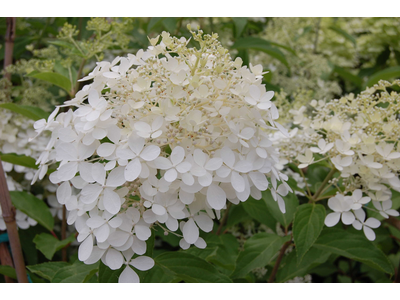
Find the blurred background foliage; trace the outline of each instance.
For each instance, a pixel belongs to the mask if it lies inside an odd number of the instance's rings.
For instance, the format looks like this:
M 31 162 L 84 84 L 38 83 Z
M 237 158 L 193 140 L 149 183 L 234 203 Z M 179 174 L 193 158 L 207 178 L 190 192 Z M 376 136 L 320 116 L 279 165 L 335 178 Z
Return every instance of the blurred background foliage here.
M 168 18 L 74 18 L 17 18 L 13 62 L 2 74 L 11 73 L 11 82 L 3 76 L 0 80 L 0 104 L 10 103 L 41 108 L 39 115 L 48 115 L 54 106 L 72 98 L 84 85 L 76 81 L 92 71 L 96 62 L 136 52 L 150 45 L 148 38 L 153 38 L 167 30 L 172 35 L 190 38 L 191 34 L 186 28 L 189 23 L 193 29 L 199 27 L 206 33 L 218 33 L 223 46 L 231 50 L 232 58 L 241 57 L 246 66 L 261 64 L 266 72 L 263 82 L 269 90 L 275 90 L 275 100 L 281 112 L 281 124 L 290 121 L 289 109 L 297 109 L 315 99 L 328 101 L 350 93 L 357 94 L 381 80 L 400 78 L 400 18 L 229 18 L 194 18 L 184 17 Z M 204 250 L 193 248 L 177 253 L 179 238 L 170 234 L 165 236 L 163 230 L 155 230 L 153 238 L 156 266 L 146 274 L 141 274 L 142 281 L 153 282 L 196 281 L 196 265 L 199 261 L 191 261 L 193 270 L 183 277 L 177 267 L 168 263 L 177 258 L 183 265 L 195 256 L 208 263 L 210 272 L 217 272 L 215 280 L 230 276 L 234 282 L 266 282 L 273 268 L 277 252 L 290 234 L 293 218 L 299 204 L 306 200 L 293 195 L 286 197 L 287 212 L 284 218 L 274 207 L 266 207 L 266 201 L 256 202 L 253 198 L 230 209 L 227 221 L 222 230 L 232 234 L 219 236 L 212 234 L 204 235 L 209 246 Z M 289 246 L 275 280 L 281 282 L 392 282 L 395 275 L 382 268 L 373 268 L 371 263 L 360 256 L 328 251 L 317 241 L 300 264 L 296 264 L 293 246 Z M 65 244 L 54 246 L 52 250 L 40 250 L 40 241 L 35 236 L 48 231 L 40 225 L 20 231 L 22 243 L 31 277 L 33 281 L 53 282 L 56 270 L 47 269 L 46 274 L 36 264 L 62 259 L 59 251 Z M 394 267 L 399 265 L 400 229 L 386 224 L 376 231 L 378 238 L 372 243 L 365 240 L 359 245 L 360 249 L 373 245 L 387 256 Z M 96 268 L 78 265 L 75 247 L 69 247 L 69 265 L 60 262 L 55 268 L 68 268 L 75 281 L 112 281 L 116 276 L 102 264 Z M 6 18 L 0 18 L 0 64 L 4 59 L 4 38 L 6 31 Z M 312 185 L 324 177 L 315 175 L 326 170 L 318 166 L 312 166 L 319 169 L 308 173 L 308 180 Z M 349 241 L 363 234 L 348 227 Z M 400 198 L 398 193 L 393 201 L 397 210 L 400 206 Z M 259 256 L 251 258 L 251 251 L 259 251 Z M 276 242 L 278 247 L 271 250 L 269 246 Z M 296 182 L 291 180 L 292 187 L 298 189 Z M 99 269 L 99 277 L 95 274 Z

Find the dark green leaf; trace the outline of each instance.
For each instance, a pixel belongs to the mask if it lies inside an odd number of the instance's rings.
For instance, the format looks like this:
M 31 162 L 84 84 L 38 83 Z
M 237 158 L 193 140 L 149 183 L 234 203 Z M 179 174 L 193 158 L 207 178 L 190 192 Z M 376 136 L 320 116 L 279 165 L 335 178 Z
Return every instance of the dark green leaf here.
M 29 106 L 23 105 L 19 105 L 12 103 L 2 103 L 1 105 L 0 103 L 0 108 L 2 108 L 7 109 L 20 114 L 26 117 L 35 121 L 42 119 L 47 119 L 49 116 L 49 114 L 38 107 Z
M 164 17 L 152 17 L 149 22 L 147 28 L 147 33 L 151 33 L 150 32 L 152 29 L 163 21 Z
M 336 66 L 334 66 L 333 72 L 338 74 L 338 75 L 344 79 L 349 81 L 356 85 L 357 87 L 361 87 L 362 85 L 362 79 L 359 77 L 340 67 Z
M 341 255 L 354 260 L 359 261 L 379 270 L 390 274 L 394 274 L 394 268 L 392 264 L 381 250 L 376 247 L 372 242 L 368 241 L 362 233 L 358 234 L 354 234 L 342 229 L 334 228 L 325 228 L 322 232 L 320 236 L 314 244 L 314 247 L 323 250 L 340 255 Z
M 282 237 L 275 234 L 267 233 L 258 233 L 253 236 L 245 242 L 244 247 L 244 251 L 240 252 L 239 256 L 236 263 L 236 268 L 230 278 L 241 278 L 245 277 L 248 273 L 254 269 L 259 267 L 263 267 L 270 263 L 276 256 L 278 252 L 284 243 L 290 239 L 290 236 Z
M 277 48 L 273 46 L 278 46 L 278 44 L 274 44 L 266 40 L 261 39 L 261 38 L 250 37 L 246 37 L 238 40 L 230 47 L 233 49 L 252 49 L 264 52 L 282 62 L 288 69 L 290 68 L 285 56 L 278 48 Z M 285 47 L 281 45 L 280 45 L 279 46 L 283 48 Z M 288 46 L 284 48 L 287 50 Z
M 300 205 L 297 209 L 294 219 L 293 226 L 293 236 L 296 247 L 297 258 L 299 263 L 301 262 L 304 256 L 314 243 L 317 239 L 322 230 L 326 213 L 325 209 L 323 205 L 310 203 L 308 204 Z
M 10 153 L 4 154 L 0 153 L 0 157 L 2 161 L 10 163 L 16 165 L 18 165 L 34 169 L 38 169 L 37 165 L 34 163 L 36 162 L 34 158 L 28 156 L 15 154 L 16 153 Z
M 243 205 L 242 204 L 244 203 L 240 203 L 237 205 L 232 205 L 232 206 L 229 211 L 228 218 L 226 225 L 227 228 L 229 228 L 237 224 L 246 220 L 250 220 L 251 219 L 250 217 L 244 209 Z
M 282 213 L 279 208 L 278 204 L 273 198 L 269 190 L 262 192 L 263 198 L 267 206 L 268 211 L 275 219 L 277 221 L 286 228 L 288 228 L 292 221 L 297 207 L 299 204 L 297 197 L 294 193 L 290 193 L 283 198 L 285 202 L 286 212 Z
M 18 191 L 11 191 L 10 194 L 13 205 L 27 215 L 36 221 L 41 225 L 52 232 L 54 224 L 54 220 L 48 207 L 43 201 L 37 198 L 31 194 L 26 192 Z
M 112 270 L 101 261 L 100 262 L 99 267 L 99 271 L 98 282 L 101 283 L 118 283 L 118 279 L 124 268 L 121 268 L 116 270 Z
M 379 80 L 389 80 L 400 77 L 400 66 L 396 66 L 394 67 L 390 67 L 383 70 L 375 73 L 370 77 L 365 85 L 367 87 L 371 87 L 375 84 L 378 83 Z
M 342 29 L 338 27 L 334 26 L 327 27 L 339 34 L 352 43 L 353 43 L 354 46 L 356 46 L 356 41 L 355 37 L 354 37 Z
M 70 264 L 66 262 L 46 262 L 44 263 L 35 265 L 27 266 L 28 270 L 35 274 L 36 274 L 50 281 L 52 281 L 53 278 L 58 271 L 63 268 L 66 267 L 70 266 Z
M 247 18 L 245 17 L 232 17 L 233 22 L 235 26 L 236 36 L 236 38 L 240 37 L 242 33 L 246 26 L 247 22 Z
M 57 239 L 52 235 L 47 233 L 42 233 L 40 234 L 35 236 L 34 240 L 32 241 L 36 244 L 36 248 L 44 254 L 47 259 L 51 260 L 53 257 L 55 253 L 74 241 L 75 241 L 75 236 L 76 235 L 72 234 L 66 239 L 61 241 Z
M 162 20 L 162 23 L 167 31 L 171 33 L 171 34 L 175 32 L 177 25 L 177 18 L 175 17 L 167 17 Z
M 268 208 L 265 201 L 263 199 L 259 200 L 255 200 L 254 198 L 250 197 L 249 199 L 242 204 L 245 211 L 253 218 L 259 222 L 267 226 L 271 229 L 275 231 L 276 229 L 276 221 L 273 216 L 269 213 Z
M 166 268 L 161 266 L 155 265 L 153 268 L 146 272 L 146 274 L 143 281 L 140 282 L 147 283 L 169 283 L 182 281 L 176 275 L 175 273 L 174 273 L 170 270 Z
M 58 270 L 55 274 L 51 282 L 54 283 L 81 283 L 85 282 L 91 278 L 98 271 L 99 267 L 99 263 L 91 264 L 92 265 L 87 265 L 77 260 L 74 264 L 64 267 Z
M 285 282 L 295 277 L 299 276 L 303 276 L 307 274 L 311 269 L 325 262 L 332 253 L 326 251 L 317 249 L 313 247 L 304 255 L 303 260 L 299 263 L 295 251 L 293 251 L 282 260 L 280 268 L 277 273 L 276 278 L 276 282 Z
M 215 267 L 209 263 L 204 260 L 184 252 L 167 252 L 160 255 L 155 258 L 155 262 L 159 267 L 164 268 L 168 270 L 177 277 L 186 282 L 191 283 L 215 283 L 232 282 L 226 275 L 219 273 Z
M 7 276 L 13 279 L 17 280 L 17 277 L 15 269 L 13 267 L 5 265 L 0 265 L 0 274 Z
M 32 73 L 27 75 L 27 76 L 35 78 L 46 81 L 55 85 L 63 89 L 69 93 L 70 91 L 71 93 L 71 83 L 70 79 L 60 74 L 51 72 L 46 72 L 40 73 L 34 72 Z
M 224 234 L 217 237 L 219 241 L 209 242 L 207 243 L 208 245 L 206 249 L 210 246 L 214 246 L 214 242 L 217 242 L 215 249 L 211 254 L 207 256 L 206 261 L 210 262 L 216 265 L 229 271 L 228 274 L 232 273 L 234 270 L 236 265 L 236 261 L 239 254 L 239 244 L 237 240 L 233 235 L 229 234 Z

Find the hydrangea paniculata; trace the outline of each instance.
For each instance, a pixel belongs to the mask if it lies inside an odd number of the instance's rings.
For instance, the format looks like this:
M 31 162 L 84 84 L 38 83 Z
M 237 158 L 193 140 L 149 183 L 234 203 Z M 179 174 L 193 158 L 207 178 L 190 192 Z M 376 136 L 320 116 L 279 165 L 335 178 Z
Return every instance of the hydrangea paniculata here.
M 40 120 L 35 124 L 38 133 L 50 129 L 52 137 L 46 149 L 38 160 L 39 170 L 33 181 L 42 178 L 50 164 L 57 163 L 57 169 L 51 175 L 49 180 L 60 185 L 57 191 L 58 202 L 67 206 L 69 224 L 75 223 L 79 236 L 79 260 L 92 264 L 100 259 L 111 269 L 126 267 L 119 278 L 120 282 L 138 282 L 138 277 L 130 266 L 143 270 L 151 269 L 155 261 L 142 255 L 146 253 L 146 241 L 151 235 L 151 229 L 156 223 L 168 232 L 182 231 L 180 246 L 185 249 L 193 244 L 201 249 L 207 246 L 198 231 L 211 232 L 214 218 L 219 218 L 228 201 L 237 204 L 250 198 L 261 199 L 261 191 L 271 189 L 284 212 L 283 195 L 292 190 L 285 181 L 287 177 L 276 168 L 279 156 L 269 137 L 270 130 L 278 130 L 286 136 L 286 130 L 276 122 L 280 114 L 271 99 L 274 93 L 267 91 L 262 83 L 262 66 L 253 67 L 254 72 L 243 65 L 241 59 L 232 60 L 227 50 L 220 45 L 216 34 L 206 35 L 200 30 L 192 36 L 200 45 L 199 49 L 187 47 L 189 39 L 172 37 L 166 32 L 154 39 L 150 39 L 151 45 L 147 50 L 140 50 L 135 54 L 115 58 L 112 62 L 102 61 L 82 81 L 94 80 L 79 91 L 74 98 L 63 105 L 76 107 L 57 114 L 58 107 L 48 120 Z M 134 253 L 140 257 L 132 259 Z

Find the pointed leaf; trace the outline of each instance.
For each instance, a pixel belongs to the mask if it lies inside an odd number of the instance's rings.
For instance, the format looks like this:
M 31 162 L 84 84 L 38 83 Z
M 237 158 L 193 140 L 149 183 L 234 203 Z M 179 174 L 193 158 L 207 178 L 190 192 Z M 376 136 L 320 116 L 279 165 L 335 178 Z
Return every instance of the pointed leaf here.
M 43 201 L 37 198 L 31 194 L 26 192 L 15 191 L 11 191 L 10 194 L 11 200 L 14 206 L 33 219 L 50 231 L 52 231 L 54 224 L 54 220 L 48 207 Z
M 18 165 L 34 169 L 38 169 L 38 167 L 36 164 L 36 160 L 33 158 L 28 156 L 15 154 L 16 153 L 8 153 L 6 154 L 0 153 L 0 157 L 2 161 L 10 163 L 16 165 Z
M 69 93 L 70 91 L 71 93 L 71 83 L 70 79 L 60 74 L 51 72 L 43 72 L 41 73 L 33 72 L 27 75 L 27 76 L 43 80 L 51 83 L 63 89 Z
M 379 270 L 390 274 L 394 274 L 394 266 L 380 249 L 377 248 L 372 242 L 368 241 L 362 233 L 358 234 L 354 234 L 343 229 L 333 228 L 325 228 L 315 243 L 313 247 L 320 249 L 352 259 L 359 261 Z
M 297 209 L 295 215 L 293 225 L 293 236 L 296 247 L 297 258 L 299 263 L 301 262 L 304 256 L 314 243 L 317 239 L 322 230 L 324 225 L 324 221 L 326 214 L 324 206 L 317 204 L 310 203 L 308 204 L 300 205 Z
M 22 105 L 18 105 L 13 103 L 2 103 L 1 105 L 0 103 L 0 108 L 2 108 L 7 109 L 20 114 L 26 117 L 35 121 L 42 119 L 46 119 L 47 120 L 49 116 L 49 114 L 38 107 Z
M 42 233 L 34 237 L 33 241 L 36 245 L 36 248 L 44 254 L 47 259 L 51 260 L 56 252 L 74 241 L 75 241 L 75 236 L 74 234 L 70 235 L 67 239 L 61 241 L 55 238 L 52 234 Z

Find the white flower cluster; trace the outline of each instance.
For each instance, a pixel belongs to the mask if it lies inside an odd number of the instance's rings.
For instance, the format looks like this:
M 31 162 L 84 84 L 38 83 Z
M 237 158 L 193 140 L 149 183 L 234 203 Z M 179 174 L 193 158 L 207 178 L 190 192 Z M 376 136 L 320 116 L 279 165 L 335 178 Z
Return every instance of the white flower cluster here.
M 38 158 L 40 154 L 45 148 L 48 142 L 48 138 L 44 135 L 37 139 L 31 143 L 29 143 L 29 138 L 35 135 L 35 132 L 33 126 L 34 121 L 28 119 L 20 115 L 4 109 L 0 109 L 0 152 L 4 154 L 14 153 L 15 154 L 29 156 L 34 158 Z M 34 178 L 35 170 L 24 166 L 16 165 L 6 162 L 2 162 L 3 169 L 5 173 L 7 184 L 9 191 L 18 191 L 29 190 L 30 186 L 30 181 Z M 26 229 L 37 224 L 37 222 L 18 209 L 16 211 L 16 222 L 18 227 L 22 229 Z M 2 211 L 0 206 L 0 230 L 6 230 L 5 220 L 2 217 Z M 54 184 L 48 184 L 45 188 L 53 192 L 56 190 Z M 16 176 L 21 177 L 23 179 L 16 180 L 11 176 L 11 172 L 15 172 Z
M 228 52 L 217 40 L 217 35 L 204 35 L 200 30 L 192 36 L 200 45 L 199 49 L 187 47 L 189 40 L 176 38 L 163 31 L 160 44 L 159 37 L 150 40 L 152 47 L 124 57 L 118 57 L 111 62 L 101 61 L 83 81 L 94 79 L 92 83 L 84 86 L 65 106 L 72 105 L 77 108 L 58 114 L 58 107 L 47 120 L 38 121 L 35 125 L 38 133 L 47 130 L 52 131 L 52 138 L 37 162 L 41 166 L 33 181 L 44 176 L 49 165 L 55 162 L 59 163 L 56 171 L 51 174 L 50 181 L 60 184 L 57 193 L 58 201 L 67 206 L 69 224 L 75 223 L 79 236 L 79 259 L 89 264 L 101 260 L 112 269 L 118 269 L 125 264 L 141 270 L 150 269 L 154 263 L 152 259 L 143 255 L 146 251 L 146 241 L 151 235 L 151 229 L 156 223 L 167 231 L 174 232 L 180 229 L 183 237 L 179 245 L 185 250 L 193 244 L 201 249 L 207 245 L 199 235 L 199 229 L 209 233 L 213 228 L 213 219 L 220 216 L 220 211 L 225 208 L 227 200 L 235 204 L 253 197 L 260 200 L 262 191 L 270 188 L 282 211 L 285 209 L 282 197 L 291 191 L 285 181 L 287 177 L 274 166 L 280 159 L 268 136 L 268 130 L 278 130 L 287 134 L 284 128 L 276 122 L 279 114 L 271 100 L 273 93 L 267 91 L 262 83 L 262 66 L 242 67 L 241 59 L 232 60 Z M 138 282 L 138 275 L 128 266 L 119 277 L 119 282 Z
M 328 215 L 325 221 L 326 226 L 334 226 L 339 222 L 340 216 L 343 223 L 348 225 L 352 224 L 358 230 L 363 229 L 368 239 L 372 240 L 376 238 L 371 228 L 378 228 L 381 222 L 371 217 L 365 221 L 366 216 L 362 206 L 366 206 L 372 199 L 372 206 L 385 218 L 392 216 L 399 216 L 398 212 L 392 209 L 391 192 L 390 188 L 400 192 L 400 149 L 398 145 L 400 134 L 400 122 L 397 114 L 400 109 L 400 95 L 394 91 L 390 91 L 392 84 L 381 80 L 377 85 L 366 90 L 356 97 L 350 95 L 327 103 L 314 100 L 310 103 L 314 110 L 311 117 L 306 115 L 306 106 L 296 111 L 290 111 L 294 117 L 293 123 L 301 128 L 293 131 L 294 137 L 291 139 L 277 138 L 278 144 L 284 147 L 287 155 L 299 163 L 298 168 L 304 168 L 313 163 L 325 160 L 340 173 L 339 177 L 342 181 L 344 189 L 328 201 L 328 205 L 334 212 Z M 332 180 L 332 185 L 338 180 Z M 396 81 L 394 85 L 400 83 Z

